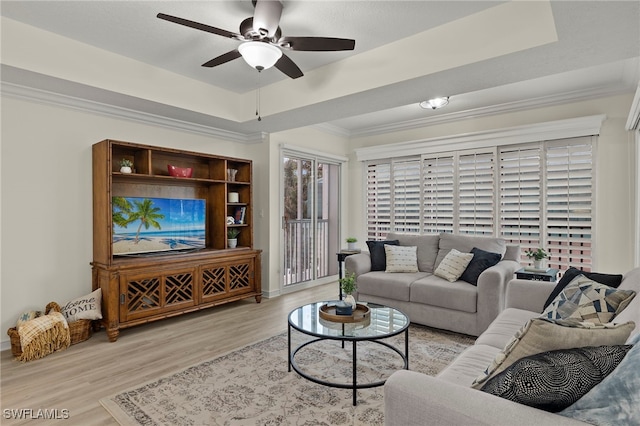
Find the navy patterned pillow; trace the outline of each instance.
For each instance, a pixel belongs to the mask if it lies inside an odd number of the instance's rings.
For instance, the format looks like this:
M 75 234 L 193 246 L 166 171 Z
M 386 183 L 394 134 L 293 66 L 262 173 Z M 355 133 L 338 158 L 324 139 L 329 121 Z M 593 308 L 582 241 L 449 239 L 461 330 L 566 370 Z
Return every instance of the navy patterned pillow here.
M 492 378 L 482 387 L 482 391 L 516 402 L 551 412 L 555 412 L 565 409 L 574 403 L 600 382 L 618 366 L 632 346 L 628 345 L 588 347 L 550 351 L 526 357 L 517 361 L 504 371 Z

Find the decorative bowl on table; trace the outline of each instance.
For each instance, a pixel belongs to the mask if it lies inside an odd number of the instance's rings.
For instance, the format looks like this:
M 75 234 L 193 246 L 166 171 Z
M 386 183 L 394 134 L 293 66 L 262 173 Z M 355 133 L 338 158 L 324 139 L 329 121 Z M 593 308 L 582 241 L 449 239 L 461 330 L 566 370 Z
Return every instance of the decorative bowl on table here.
M 177 177 L 188 178 L 192 177 L 193 168 L 184 168 L 171 165 L 168 165 L 168 171 L 170 176 Z

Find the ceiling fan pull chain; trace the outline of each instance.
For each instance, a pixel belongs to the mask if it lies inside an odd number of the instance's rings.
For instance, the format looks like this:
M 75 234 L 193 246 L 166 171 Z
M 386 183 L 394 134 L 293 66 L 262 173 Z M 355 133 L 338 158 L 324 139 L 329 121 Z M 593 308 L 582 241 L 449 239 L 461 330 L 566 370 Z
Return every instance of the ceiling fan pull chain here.
M 258 87 L 256 93 L 256 116 L 258 117 L 258 121 L 261 121 L 260 110 L 261 96 L 260 98 L 261 84 L 261 77 L 260 79 L 261 74 L 261 70 L 258 70 Z

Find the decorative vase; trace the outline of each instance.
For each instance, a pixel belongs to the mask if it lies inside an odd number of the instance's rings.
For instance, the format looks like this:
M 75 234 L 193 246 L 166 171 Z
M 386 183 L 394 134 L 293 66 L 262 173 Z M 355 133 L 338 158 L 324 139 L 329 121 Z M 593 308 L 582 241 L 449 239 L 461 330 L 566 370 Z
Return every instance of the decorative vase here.
M 129 174 L 133 172 L 132 171 L 131 167 L 126 166 L 122 166 L 120 169 L 120 172 L 123 173 Z
M 349 242 L 347 243 L 348 247 L 348 250 L 350 251 L 354 251 L 356 250 L 356 246 L 355 244 L 357 243 L 353 242 Z
M 343 301 L 347 303 L 351 304 L 353 310 L 354 309 L 355 311 L 356 307 L 356 301 L 353 295 L 351 294 L 347 294 L 346 296 L 345 294 Z
M 238 203 L 239 201 L 239 193 L 235 192 L 229 192 L 228 195 L 228 202 L 231 203 Z
M 228 239 L 228 248 L 236 248 L 237 246 L 237 239 Z

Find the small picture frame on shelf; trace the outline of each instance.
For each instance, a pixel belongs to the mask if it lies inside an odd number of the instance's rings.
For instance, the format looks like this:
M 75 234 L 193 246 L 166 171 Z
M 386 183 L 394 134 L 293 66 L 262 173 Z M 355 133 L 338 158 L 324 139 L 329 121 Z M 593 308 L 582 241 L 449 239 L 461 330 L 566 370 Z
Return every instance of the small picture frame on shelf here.
M 235 210 L 234 216 L 235 224 L 244 224 L 246 209 L 246 207 L 242 206 L 237 206 Z

